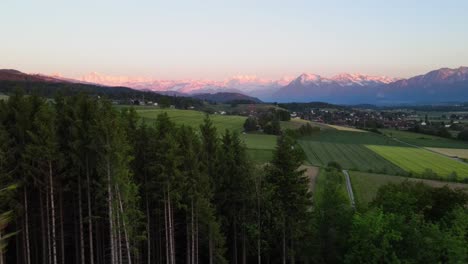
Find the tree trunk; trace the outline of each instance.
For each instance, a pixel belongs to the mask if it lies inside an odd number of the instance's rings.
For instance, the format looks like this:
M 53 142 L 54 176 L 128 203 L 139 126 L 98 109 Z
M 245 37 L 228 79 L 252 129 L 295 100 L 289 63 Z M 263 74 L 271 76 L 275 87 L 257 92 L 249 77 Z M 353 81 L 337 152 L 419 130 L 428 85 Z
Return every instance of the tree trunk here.
M 191 243 L 190 226 L 189 215 L 187 211 L 186 216 L 186 264 L 191 264 L 191 250 L 190 252 L 191 247 Z
M 48 262 L 46 263 L 51 264 L 52 262 L 51 243 L 51 238 L 50 219 L 50 201 L 49 188 L 47 188 L 46 197 L 46 216 L 47 222 L 46 220 L 47 228 L 47 238 Z
M 57 258 L 56 239 L 56 235 L 55 216 L 55 211 L 54 192 L 53 181 L 52 168 L 52 164 L 50 160 L 49 162 L 49 172 L 50 190 L 51 210 L 52 231 L 52 242 L 53 264 L 57 264 Z
M 213 264 L 214 263 L 213 256 L 213 244 L 212 231 L 212 227 L 210 222 L 209 225 L 209 264 Z
M 122 264 L 122 259 L 123 259 L 121 243 L 121 232 L 120 217 L 119 213 L 117 210 L 115 220 L 116 218 L 116 231 L 117 235 L 116 244 L 117 245 L 116 249 L 118 253 L 118 259 L 117 263 Z
M 195 259 L 195 237 L 194 220 L 194 204 L 193 199 L 192 197 L 191 204 L 191 232 L 191 262 L 192 264 L 196 264 Z
M 232 260 L 234 264 L 237 264 L 238 262 L 238 256 L 237 239 L 237 223 L 236 219 L 233 219 L 233 253 Z
M 172 207 L 170 193 L 168 193 L 168 208 L 169 222 L 169 226 L 170 242 L 171 264 L 175 264 L 175 241 L 174 236 L 175 238 L 174 229 L 173 211 Z
M 170 262 L 170 258 L 169 239 L 169 230 L 168 225 L 169 227 L 168 220 L 168 209 L 167 202 L 166 193 L 164 193 L 164 211 L 165 229 L 165 234 L 166 240 L 165 238 L 166 250 L 166 264 L 171 264 Z
M 4 263 L 3 258 L 4 258 L 3 253 L 3 249 L 0 248 L 0 264 L 3 264 Z M 0 229 L 0 242 L 2 239 L 2 234 Z
M 90 254 L 89 261 L 90 259 L 90 264 L 94 264 L 94 257 L 93 230 L 93 219 L 91 205 L 91 189 L 89 167 L 89 158 L 90 157 L 86 156 L 86 167 L 87 187 L 87 192 L 88 212 L 88 222 L 89 230 L 88 228 L 89 238 L 89 242 Z
M 64 264 L 65 262 L 65 248 L 64 243 L 65 245 L 64 238 L 64 225 L 63 206 L 63 191 L 61 188 L 60 195 L 60 204 L 59 202 L 60 210 L 60 222 L 61 240 L 61 263 Z
M 85 264 L 85 255 L 84 240 L 83 221 L 82 202 L 82 194 L 81 177 L 82 176 L 78 175 L 78 201 L 79 207 L 78 205 L 79 211 L 79 221 L 80 241 L 80 260 L 81 264 Z
M 109 226 L 110 250 L 111 248 L 111 262 L 112 264 L 116 263 L 116 255 L 114 241 L 114 236 L 113 215 L 113 209 L 112 211 L 113 203 L 112 197 L 111 178 L 111 171 L 109 158 L 108 156 L 106 161 L 107 169 L 107 182 L 108 202 Z
M 122 225 L 124 233 L 124 238 L 126 247 L 128 262 L 128 264 L 130 264 L 132 263 L 130 247 L 129 239 L 127 231 L 124 217 L 124 213 L 122 201 L 120 193 L 120 191 L 117 186 L 117 193 L 119 201 L 120 213 L 122 217 Z
M 247 263 L 246 260 L 246 254 L 247 256 L 246 249 L 246 237 L 245 226 L 243 226 L 242 229 L 242 264 L 246 264 Z
M 198 212 L 198 208 L 197 206 L 196 213 L 196 224 L 195 241 L 195 264 L 198 264 L 199 262 L 199 221 Z
M 146 205 L 147 225 L 146 227 L 147 231 L 147 264 L 151 264 L 151 220 L 150 210 L 149 205 L 148 195 L 148 191 L 146 188 L 145 193 Z M 147 180 L 146 169 L 145 171 L 145 189 L 147 185 L 148 186 Z
M 282 263 L 285 264 L 286 264 L 286 242 L 285 225 L 283 221 L 282 236 L 282 254 L 283 252 L 282 261 L 283 259 Z
M 30 264 L 31 262 L 30 253 L 30 249 L 29 230 L 29 224 L 28 207 L 28 203 L 27 190 L 25 186 L 24 189 L 24 207 L 25 213 L 24 211 L 25 217 L 25 241 L 26 257 L 25 255 L 26 264 Z

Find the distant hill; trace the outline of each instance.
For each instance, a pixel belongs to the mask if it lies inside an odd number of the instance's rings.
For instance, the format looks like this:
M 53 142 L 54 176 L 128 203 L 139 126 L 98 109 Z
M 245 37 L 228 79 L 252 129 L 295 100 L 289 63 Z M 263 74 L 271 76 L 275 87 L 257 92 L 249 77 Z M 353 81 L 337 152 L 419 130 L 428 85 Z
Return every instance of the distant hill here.
M 0 93 L 9 94 L 13 93 L 18 89 L 22 90 L 28 94 L 33 94 L 45 97 L 52 97 L 59 93 L 63 95 L 74 95 L 82 93 L 94 96 L 100 96 L 115 100 L 123 101 L 130 103 L 133 101 L 145 101 L 163 102 L 166 104 L 171 104 L 181 108 L 192 106 L 202 106 L 203 102 L 194 98 L 175 96 L 164 95 L 149 91 L 142 91 L 133 89 L 126 87 L 113 87 L 74 82 L 47 76 L 23 73 L 16 70 L 0 70 Z
M 242 94 L 240 93 L 218 92 L 213 94 L 207 93 L 191 95 L 191 97 L 198 99 L 212 102 L 223 103 L 237 102 L 240 103 L 240 102 L 245 103 L 263 103 L 260 99 Z

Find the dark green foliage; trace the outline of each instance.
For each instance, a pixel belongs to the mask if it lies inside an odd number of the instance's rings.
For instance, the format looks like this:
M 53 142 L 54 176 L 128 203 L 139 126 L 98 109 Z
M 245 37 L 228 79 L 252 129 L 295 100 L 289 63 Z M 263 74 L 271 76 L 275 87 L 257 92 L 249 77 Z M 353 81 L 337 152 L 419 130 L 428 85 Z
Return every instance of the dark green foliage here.
M 256 117 L 252 117 L 252 116 L 246 119 L 243 126 L 245 131 L 246 132 L 250 132 L 257 131 L 259 128 L 258 122 Z
M 349 250 L 346 256 L 346 263 L 353 263 L 361 262 L 370 263 L 381 262 L 406 263 L 465 263 L 468 259 L 467 240 L 468 220 L 468 212 L 465 206 L 468 201 L 468 195 L 462 191 L 455 191 L 447 187 L 439 188 L 434 188 L 418 183 L 405 182 L 400 184 L 390 184 L 381 188 L 369 211 L 354 216 L 349 243 Z
M 457 138 L 460 140 L 467 141 L 468 141 L 468 129 L 466 129 L 464 130 L 459 133 Z
M 281 129 L 279 120 L 277 119 L 273 119 L 273 120 L 269 122 L 265 125 L 264 124 L 263 129 L 264 133 L 274 135 L 278 135 L 281 133 Z

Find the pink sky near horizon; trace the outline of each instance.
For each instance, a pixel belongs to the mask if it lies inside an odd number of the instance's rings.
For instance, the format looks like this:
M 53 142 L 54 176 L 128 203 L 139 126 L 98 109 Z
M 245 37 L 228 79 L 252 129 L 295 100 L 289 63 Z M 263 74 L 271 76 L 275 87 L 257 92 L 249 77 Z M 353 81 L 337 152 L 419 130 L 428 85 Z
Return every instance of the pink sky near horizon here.
M 375 76 L 406 78 L 444 67 L 455 68 L 468 65 L 468 15 L 468 1 L 453 0 L 439 1 L 435 0 L 419 1 L 396 0 L 392 1 L 368 0 L 351 1 L 343 0 L 322 1 L 318 0 L 256 0 L 219 1 L 215 0 L 198 1 L 194 0 L 166 1 L 142 0 L 137 2 L 120 0 L 41 1 L 27 0 L 16 1 L 6 0 L 0 2 L 0 28 L 2 35 L 0 54 L 0 68 L 10 68 L 29 73 L 56 74 L 75 79 L 95 71 L 107 76 L 122 76 L 163 80 L 207 80 L 222 81 L 235 76 L 257 76 L 261 79 L 277 80 L 286 76 L 296 77 L 303 73 L 312 73 L 328 77 L 342 73 L 358 73 Z

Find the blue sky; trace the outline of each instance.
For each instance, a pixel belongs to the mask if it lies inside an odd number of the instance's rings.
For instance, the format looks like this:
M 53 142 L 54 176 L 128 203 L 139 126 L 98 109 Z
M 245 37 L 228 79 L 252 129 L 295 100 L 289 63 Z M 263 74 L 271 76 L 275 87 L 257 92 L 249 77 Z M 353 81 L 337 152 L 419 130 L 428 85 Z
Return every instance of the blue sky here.
M 306 72 L 328 75 L 345 72 L 406 77 L 442 67 L 468 66 L 468 1 L 402 1 L 398 0 L 386 1 L 299 1 L 295 0 L 281 1 L 220 1 L 205 0 L 193 1 L 160 1 L 150 0 L 123 1 L 115 0 L 43 1 L 1 0 L 0 5 L 0 68 L 14 68 L 25 72 L 60 73 L 65 76 L 76 77 L 93 71 L 113 75 L 140 76 L 167 79 L 195 78 L 200 79 L 223 79 L 233 75 L 250 74 L 265 78 L 278 78 L 286 75 L 293 76 Z

